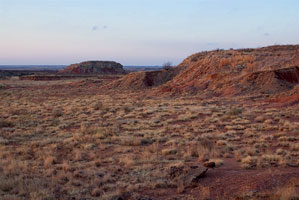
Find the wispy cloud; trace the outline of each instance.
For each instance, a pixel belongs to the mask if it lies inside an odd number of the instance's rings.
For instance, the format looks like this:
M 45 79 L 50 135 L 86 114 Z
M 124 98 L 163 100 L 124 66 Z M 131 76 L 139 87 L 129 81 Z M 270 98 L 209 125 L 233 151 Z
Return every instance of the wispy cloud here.
M 106 25 L 100 26 L 100 27 L 96 25 L 95 24 L 92 28 L 92 31 L 95 31 L 107 29 L 109 27 Z
M 92 31 L 97 31 L 98 30 L 98 26 L 93 26 L 92 29 Z
M 270 37 L 270 33 L 266 32 L 265 31 L 264 36 L 268 37 L 269 35 Z

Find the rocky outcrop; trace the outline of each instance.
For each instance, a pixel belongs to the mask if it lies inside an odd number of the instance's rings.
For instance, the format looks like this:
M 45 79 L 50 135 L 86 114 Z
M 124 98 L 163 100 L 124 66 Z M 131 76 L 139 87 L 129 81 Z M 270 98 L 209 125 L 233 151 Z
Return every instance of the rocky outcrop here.
M 67 74 L 86 75 L 108 75 L 125 74 L 126 72 L 121 64 L 118 63 L 113 61 L 88 61 L 77 64 L 73 64 L 67 67 L 63 70 L 59 71 L 60 74 Z
M 135 90 L 150 89 L 146 93 L 161 96 L 200 95 L 207 97 L 226 96 L 267 94 L 272 95 L 292 91 L 298 86 L 299 80 L 299 45 L 286 45 L 280 46 L 273 46 L 254 49 L 224 50 L 218 50 L 202 52 L 187 57 L 182 63 L 175 67 L 158 71 L 145 72 L 145 71 L 131 73 L 115 81 L 108 85 L 108 89 L 131 89 Z
M 228 96 L 249 94 L 256 93 L 260 93 L 275 94 L 293 89 L 299 82 L 299 45 L 287 45 L 283 46 L 273 46 L 255 49 L 225 50 L 218 50 L 194 54 L 187 58 L 178 66 L 182 68 L 179 74 L 170 81 L 160 87 L 156 94 L 168 94 L 172 95 L 193 94 L 205 94 L 209 96 Z

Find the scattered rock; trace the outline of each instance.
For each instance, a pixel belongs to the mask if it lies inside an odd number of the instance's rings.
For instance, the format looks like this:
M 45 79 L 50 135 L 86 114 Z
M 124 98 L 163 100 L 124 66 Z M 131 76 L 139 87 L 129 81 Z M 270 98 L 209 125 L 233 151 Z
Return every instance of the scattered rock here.
M 169 177 L 172 179 L 181 186 L 177 186 L 180 187 L 182 187 L 183 185 L 184 188 L 196 186 L 201 178 L 204 178 L 208 170 L 208 168 L 206 167 L 196 166 L 192 166 L 188 167 L 184 166 L 176 167 L 178 166 L 171 166 L 169 170 Z M 209 164 L 212 165 L 212 163 Z
M 101 190 L 97 188 L 96 188 L 91 191 L 91 195 L 95 197 L 99 197 L 101 194 Z
M 193 169 L 189 170 L 182 178 L 184 183 L 185 188 L 188 187 L 192 187 L 197 186 L 198 183 L 200 179 L 204 178 L 208 170 L 208 168 L 199 167 L 201 168 Z
M 175 166 L 171 166 L 169 170 L 169 174 L 170 178 L 174 178 L 179 176 L 183 174 L 184 167 L 183 166 L 179 167 Z
M 206 162 L 202 165 L 208 168 L 215 168 L 216 165 L 215 162 Z

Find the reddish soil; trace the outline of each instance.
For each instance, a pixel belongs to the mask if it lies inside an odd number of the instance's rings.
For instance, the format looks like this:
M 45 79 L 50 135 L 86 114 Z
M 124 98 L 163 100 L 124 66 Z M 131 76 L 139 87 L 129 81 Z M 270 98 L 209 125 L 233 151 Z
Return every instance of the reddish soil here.
M 233 159 L 226 159 L 223 166 L 213 169 L 209 169 L 205 176 L 196 183 L 189 186 L 186 186 L 185 190 L 181 194 L 182 196 L 187 193 L 193 196 L 197 196 L 200 200 L 202 198 L 202 194 L 201 187 L 208 187 L 210 190 L 210 199 L 234 199 L 235 196 L 239 198 L 243 195 L 245 197 L 240 199 L 246 199 L 246 194 L 253 196 L 257 193 L 267 193 L 275 191 L 276 188 L 280 188 L 286 185 L 290 179 L 294 179 L 299 181 L 299 169 L 290 167 L 286 168 L 278 168 L 247 170 L 241 168 L 238 162 Z M 163 189 L 157 190 L 148 190 L 144 192 L 144 196 L 149 196 L 156 200 L 173 199 L 181 199 L 177 197 L 180 196 L 175 188 L 171 191 L 168 187 L 167 191 Z M 198 163 L 194 162 L 194 166 Z
M 293 86 L 299 82 L 299 52 L 299 46 L 276 46 L 257 49 L 230 50 L 224 51 L 214 51 L 195 54 L 185 59 L 179 66 L 183 68 L 179 74 L 166 84 L 160 87 L 158 92 L 176 94 L 194 94 L 192 93 L 205 94 L 212 93 L 216 96 L 225 96 L 238 95 L 252 93 L 279 93 L 293 88 Z
M 156 88 L 153 92 L 154 95 L 203 95 L 207 97 L 216 96 L 232 96 L 248 94 L 248 93 L 255 94 L 263 93 L 266 94 L 276 94 L 287 91 L 292 90 L 299 81 L 299 45 L 289 46 L 272 46 L 263 48 L 255 49 L 227 50 L 219 50 L 199 53 L 192 55 L 184 60 L 181 64 L 168 71 L 163 70 L 154 72 L 139 72 L 131 73 L 109 86 L 110 89 L 135 89 Z
M 108 88 L 113 89 L 131 89 L 138 90 L 156 87 L 164 84 L 170 80 L 178 74 L 179 70 L 179 68 L 172 68 L 174 69 L 169 68 L 171 69 L 166 69 L 159 71 L 148 71 L 134 72 L 129 74 L 115 82 L 109 85 L 108 84 Z
M 297 195 L 299 191 L 298 145 L 298 116 L 297 112 L 299 105 L 299 45 L 295 46 L 274 46 L 257 49 L 221 50 L 199 53 L 186 58 L 181 64 L 174 68 L 148 72 L 136 72 L 123 76 L 105 76 L 63 81 L 67 76 L 29 76 L 27 80 L 63 80 L 46 83 L 31 81 L 32 85 L 26 86 L 24 78 L 19 84 L 11 83 L 0 87 L 3 97 L 1 111 L 3 117 L 1 137 L 8 141 L 3 143 L 1 159 L 5 161 L 26 159 L 34 164 L 35 170 L 19 172 L 47 180 L 49 185 L 41 187 L 54 194 L 56 199 L 95 199 L 103 197 L 90 196 L 92 189 L 99 189 L 102 195 L 116 191 L 121 187 L 144 197 L 131 199 L 163 200 L 168 199 L 205 199 L 205 194 L 208 199 L 269 199 L 279 189 L 284 189 L 292 180 L 296 182 L 293 193 Z M 223 165 L 214 169 L 209 169 L 203 178 L 194 183 L 184 182 L 187 175 L 196 166 L 202 171 L 202 160 L 200 155 L 196 156 L 184 154 L 194 146 L 194 141 L 203 151 L 205 139 L 219 152 L 215 158 L 221 158 Z M 251 154 L 260 158 L 265 155 L 277 156 L 286 163 L 281 165 L 278 161 L 264 169 L 262 165 L 246 168 L 241 166 L 242 160 Z M 178 166 L 182 163 L 184 171 L 174 179 L 169 172 L 174 160 L 183 162 L 175 162 Z M 35 149 L 36 159 L 28 159 L 22 154 L 32 154 L 30 148 Z M 46 156 L 57 158 L 54 163 L 47 163 Z M 76 73 L 82 73 L 77 65 L 69 68 Z M 10 129 L 11 124 L 6 122 L 7 118 L 14 121 L 14 128 Z M 82 188 L 82 197 L 72 193 Z M 83 74 L 91 72 L 92 68 L 83 69 Z M 3 163 L 2 168 L 9 173 L 9 168 Z M 175 153 L 163 153 L 174 149 L 179 151 Z M 260 116 L 265 117 L 260 123 L 256 119 Z M 23 115 L 21 110 L 33 110 Z M 112 199 L 127 199 L 120 195 Z M 32 134 L 34 126 L 41 129 L 34 129 L 38 134 Z M 182 179 L 184 184 L 181 190 L 179 183 Z M 64 178 L 67 173 L 69 179 L 67 184 Z M 245 153 L 238 159 L 241 149 Z M 22 147 L 16 154 L 16 146 Z M 290 153 L 284 155 L 284 150 Z M 93 133 L 92 128 L 98 132 Z M 56 145 L 58 138 L 60 142 Z
M 279 106 L 291 106 L 299 103 L 299 94 L 294 94 L 294 95 L 279 97 L 276 98 L 268 101 L 270 103 L 274 103 Z

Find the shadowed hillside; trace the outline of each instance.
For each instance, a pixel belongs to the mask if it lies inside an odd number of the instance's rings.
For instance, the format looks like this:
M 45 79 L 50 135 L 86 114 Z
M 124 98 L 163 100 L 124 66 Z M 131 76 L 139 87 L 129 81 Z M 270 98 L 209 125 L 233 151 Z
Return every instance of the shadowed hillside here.
M 109 85 L 108 88 L 113 89 L 117 88 L 118 89 L 142 89 L 153 88 L 164 84 L 174 78 L 178 73 L 180 69 L 179 67 L 175 67 L 177 68 L 162 69 L 164 70 L 156 71 L 145 71 L 135 72 L 131 73 L 116 81 Z

